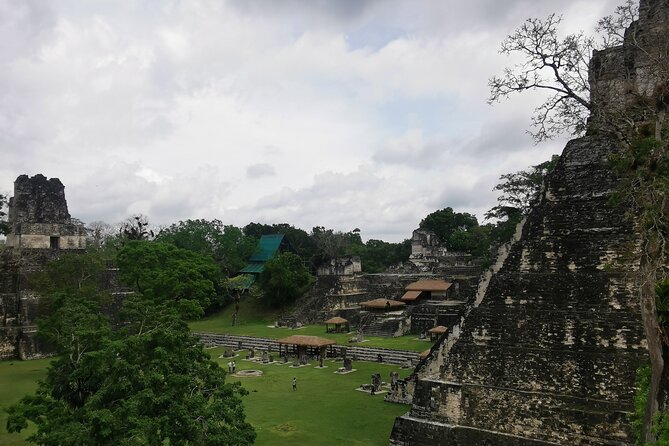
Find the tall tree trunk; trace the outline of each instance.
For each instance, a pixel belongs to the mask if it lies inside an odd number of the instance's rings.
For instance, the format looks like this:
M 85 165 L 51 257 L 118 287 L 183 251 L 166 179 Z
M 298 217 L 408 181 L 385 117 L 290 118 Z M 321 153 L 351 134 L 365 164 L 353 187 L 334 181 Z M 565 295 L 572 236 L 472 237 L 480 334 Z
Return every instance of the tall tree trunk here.
M 651 444 L 655 444 L 655 438 L 652 431 L 652 423 L 654 415 L 666 404 L 661 404 L 663 399 L 666 403 L 667 393 L 667 383 L 663 381 L 663 376 L 666 380 L 665 359 L 662 353 L 666 353 L 661 337 L 656 305 L 656 293 L 655 288 L 657 280 L 657 273 L 660 268 L 658 261 L 660 257 L 659 246 L 655 240 L 645 240 L 643 253 L 641 258 L 640 271 L 641 284 L 640 291 L 640 299 L 643 323 L 648 344 L 648 348 L 651 364 L 651 378 L 648 401 L 644 423 L 644 440 Z

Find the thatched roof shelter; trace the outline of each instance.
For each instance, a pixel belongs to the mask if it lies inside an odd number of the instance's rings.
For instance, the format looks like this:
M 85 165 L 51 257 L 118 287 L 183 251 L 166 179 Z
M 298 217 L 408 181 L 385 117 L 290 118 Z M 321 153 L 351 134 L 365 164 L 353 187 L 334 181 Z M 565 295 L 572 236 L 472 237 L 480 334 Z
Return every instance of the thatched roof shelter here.
M 280 344 L 284 344 L 301 346 L 316 347 L 324 347 L 336 344 L 336 341 L 316 336 L 298 335 L 293 335 L 286 338 L 280 339 L 277 342 Z
M 337 316 L 329 319 L 324 322 L 326 331 L 327 332 L 349 331 L 349 327 L 348 320 Z M 334 326 L 331 328 L 328 326 L 330 325 Z
M 426 280 L 421 280 L 408 284 L 405 288 L 405 290 L 410 291 L 421 291 L 440 292 L 444 292 L 448 290 L 452 285 L 452 283 L 439 279 L 424 279 Z
M 423 291 L 408 291 L 401 297 L 401 301 L 415 301 L 419 297 L 422 292 Z
M 428 333 L 430 333 L 430 339 L 433 341 L 437 340 L 440 336 L 447 332 L 448 332 L 448 328 L 440 325 L 435 327 L 428 330 Z
M 334 325 L 340 324 L 344 324 L 348 322 L 349 321 L 345 319 L 337 316 L 324 321 L 326 322 L 323 323 L 328 324 L 336 324 Z
M 415 301 L 423 294 L 429 298 L 432 293 L 446 293 L 452 284 L 443 280 L 437 279 L 426 279 L 424 280 L 420 280 L 409 284 L 405 287 L 406 293 L 401 297 L 401 301 L 406 302 L 411 302 Z
M 394 308 L 395 309 L 403 307 L 406 305 L 404 302 L 380 298 L 369 301 L 361 302 L 360 305 L 365 308 L 378 309 Z

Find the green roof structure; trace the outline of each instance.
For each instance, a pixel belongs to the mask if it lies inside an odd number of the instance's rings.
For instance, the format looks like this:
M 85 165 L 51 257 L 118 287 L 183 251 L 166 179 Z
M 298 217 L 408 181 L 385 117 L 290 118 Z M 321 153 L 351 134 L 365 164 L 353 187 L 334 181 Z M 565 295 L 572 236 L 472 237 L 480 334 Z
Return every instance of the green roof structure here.
M 270 235 L 263 235 L 259 241 L 256 250 L 250 258 L 249 260 L 249 264 L 240 271 L 240 273 L 259 275 L 264 269 L 265 263 L 273 257 L 277 252 L 287 250 L 292 250 L 290 244 L 283 234 L 274 234 Z
M 265 262 L 271 259 L 279 249 L 284 239 L 284 234 L 275 234 L 273 235 L 263 235 L 260 240 L 256 249 L 249 260 L 252 262 Z
M 251 262 L 241 270 L 240 269 L 240 273 L 255 274 L 260 274 L 264 269 L 264 263 L 266 262 Z

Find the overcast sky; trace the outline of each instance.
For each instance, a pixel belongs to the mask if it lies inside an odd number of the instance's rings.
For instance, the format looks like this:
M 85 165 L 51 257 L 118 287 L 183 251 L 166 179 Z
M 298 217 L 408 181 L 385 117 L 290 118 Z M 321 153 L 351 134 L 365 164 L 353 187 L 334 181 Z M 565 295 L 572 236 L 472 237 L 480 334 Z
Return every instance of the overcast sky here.
M 501 174 L 526 168 L 562 151 L 565 139 L 535 146 L 526 132 L 530 116 L 541 97 L 526 95 L 492 106 L 486 105 L 488 79 L 513 62 L 498 53 L 500 41 L 528 18 L 562 12 L 566 31 L 592 30 L 598 17 L 612 13 L 617 1 L 596 0 L 331 0 L 162 0 L 0 0 L 0 192 L 12 194 L 13 182 L 19 174 L 57 176 L 64 184 L 71 215 L 86 222 L 100 220 L 113 223 L 142 212 L 156 225 L 191 218 L 218 219 L 241 227 L 249 222 L 290 223 L 308 231 L 316 224 L 344 231 L 360 228 L 363 239 L 403 240 L 427 213 L 447 206 L 481 215 L 495 203 L 493 188 Z

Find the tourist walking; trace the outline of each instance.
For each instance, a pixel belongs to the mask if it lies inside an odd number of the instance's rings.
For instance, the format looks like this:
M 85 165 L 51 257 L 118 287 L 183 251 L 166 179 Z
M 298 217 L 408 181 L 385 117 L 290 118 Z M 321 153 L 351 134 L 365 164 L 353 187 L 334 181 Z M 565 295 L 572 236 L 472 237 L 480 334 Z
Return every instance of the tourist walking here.
M 293 377 L 292 382 L 292 389 L 294 392 L 297 388 L 297 382 L 296 377 Z
M 232 363 L 232 373 L 235 373 L 236 371 L 236 361 L 233 360 Z

